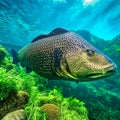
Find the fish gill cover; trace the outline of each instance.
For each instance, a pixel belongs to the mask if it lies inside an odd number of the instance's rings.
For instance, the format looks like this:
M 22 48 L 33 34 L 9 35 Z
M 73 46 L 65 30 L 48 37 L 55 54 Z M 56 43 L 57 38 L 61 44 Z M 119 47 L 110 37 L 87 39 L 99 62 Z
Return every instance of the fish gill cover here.
M 0 119 L 6 120 L 18 118 L 19 120 L 23 119 L 36 120 L 40 119 L 43 120 L 49 119 L 50 120 L 54 119 L 67 120 L 120 120 L 119 112 L 120 112 L 120 48 L 120 29 L 119 25 L 120 17 L 120 0 L 33 0 L 0 0 L 0 42 L 5 48 L 1 47 L 0 48 Z M 63 27 L 76 32 L 81 35 L 107 55 L 117 64 L 118 68 L 118 72 L 113 76 L 104 80 L 94 82 L 82 83 L 76 84 L 71 82 L 57 81 L 48 81 L 32 72 L 29 74 L 26 73 L 25 69 L 17 65 L 12 65 L 12 59 L 9 54 L 5 49 L 6 48 L 8 51 L 12 48 L 19 50 L 23 46 L 33 40 L 37 35 L 49 33 L 52 30 L 58 27 Z M 54 111 L 50 111 L 51 107 Z

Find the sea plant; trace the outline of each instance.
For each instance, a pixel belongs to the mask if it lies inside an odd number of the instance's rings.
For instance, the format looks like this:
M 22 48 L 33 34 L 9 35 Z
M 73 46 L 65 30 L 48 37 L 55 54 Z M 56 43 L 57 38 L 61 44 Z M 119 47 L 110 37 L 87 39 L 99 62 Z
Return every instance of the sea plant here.
M 17 93 L 17 89 L 15 79 L 13 79 L 12 75 L 5 71 L 7 70 L 3 68 L 0 68 L 0 100 L 2 100 L 6 98 L 11 94 L 13 93 Z
M 88 114 L 87 110 L 84 105 L 85 103 L 75 98 L 71 97 L 67 98 L 64 98 L 62 104 L 61 103 L 61 107 L 62 113 L 61 111 L 62 116 L 61 114 L 61 120 L 88 120 Z M 70 111 L 71 114 L 69 114 Z
M 5 47 L 4 49 L 0 44 L 0 63 L 3 59 L 4 61 L 4 59 L 7 54 L 6 49 L 5 51 Z

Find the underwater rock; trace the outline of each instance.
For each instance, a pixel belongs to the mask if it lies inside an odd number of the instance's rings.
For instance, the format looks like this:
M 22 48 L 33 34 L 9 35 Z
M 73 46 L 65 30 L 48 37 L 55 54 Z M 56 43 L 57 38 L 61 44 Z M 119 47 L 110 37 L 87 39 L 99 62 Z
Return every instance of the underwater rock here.
M 6 54 L 6 50 L 4 48 L 0 46 L 0 62 L 5 58 Z
M 17 110 L 9 113 L 2 118 L 2 120 L 25 120 L 24 110 L 22 109 L 18 110 Z
M 41 111 L 45 112 L 46 114 L 47 120 L 59 120 L 60 112 L 60 108 L 57 106 L 53 104 L 43 104 L 45 105 L 41 106 Z
M 0 119 L 6 115 L 8 113 L 14 111 L 18 109 L 23 109 L 25 105 L 28 101 L 29 97 L 28 93 L 23 91 L 20 91 L 16 94 L 11 94 L 7 99 L 0 101 Z

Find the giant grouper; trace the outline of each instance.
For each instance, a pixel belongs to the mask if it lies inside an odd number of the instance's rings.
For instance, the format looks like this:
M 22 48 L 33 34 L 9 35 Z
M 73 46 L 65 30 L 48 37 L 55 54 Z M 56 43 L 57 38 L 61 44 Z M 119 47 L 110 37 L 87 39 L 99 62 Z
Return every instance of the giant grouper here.
M 29 44 L 24 47 L 18 51 L 18 53 L 13 50 L 12 48 L 13 59 L 13 63 L 17 63 L 19 62 L 26 67 L 26 70 L 31 70 L 40 75 L 49 79 L 50 80 L 66 80 L 80 82 L 89 81 L 98 79 L 112 75 L 116 70 L 116 66 L 114 62 L 112 60 L 89 43 L 81 36 L 75 33 L 62 28 L 57 28 L 48 34 L 44 34 L 37 37 Z

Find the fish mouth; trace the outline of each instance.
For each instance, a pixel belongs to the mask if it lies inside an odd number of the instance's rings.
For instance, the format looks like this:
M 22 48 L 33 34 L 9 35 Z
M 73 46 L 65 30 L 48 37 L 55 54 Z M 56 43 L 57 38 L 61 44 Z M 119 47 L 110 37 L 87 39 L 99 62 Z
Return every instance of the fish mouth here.
M 102 72 L 98 73 L 92 73 L 85 76 L 88 78 L 95 79 L 105 77 L 110 76 L 116 72 L 116 67 L 112 67 L 114 66 L 110 67 L 109 67 L 103 70 Z
M 88 78 L 98 78 L 104 76 L 100 73 L 92 73 L 94 74 L 89 74 L 85 76 Z

